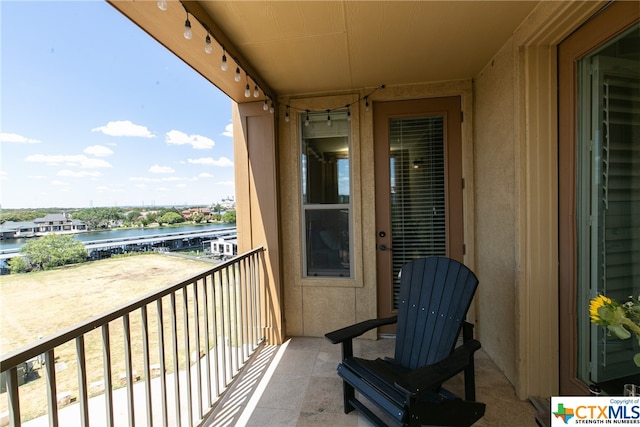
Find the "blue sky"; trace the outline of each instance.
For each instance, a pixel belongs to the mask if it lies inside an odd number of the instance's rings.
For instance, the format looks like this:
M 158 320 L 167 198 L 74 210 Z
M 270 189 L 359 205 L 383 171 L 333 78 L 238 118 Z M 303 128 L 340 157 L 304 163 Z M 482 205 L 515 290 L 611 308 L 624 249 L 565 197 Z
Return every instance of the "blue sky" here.
M 233 151 L 231 128 L 231 100 L 104 1 L 0 1 L 1 30 L 0 109 L 0 201 L 2 209 L 21 208 L 211 204 L 234 194 Z

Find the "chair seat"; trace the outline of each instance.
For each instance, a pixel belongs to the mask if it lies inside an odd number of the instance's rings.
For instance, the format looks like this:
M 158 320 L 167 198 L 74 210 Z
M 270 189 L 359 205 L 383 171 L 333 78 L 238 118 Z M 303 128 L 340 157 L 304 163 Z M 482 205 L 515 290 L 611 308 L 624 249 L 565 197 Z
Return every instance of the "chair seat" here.
M 357 358 L 351 358 L 343 361 L 338 367 L 338 375 L 373 402 L 389 416 L 401 424 L 405 416 L 406 408 L 407 404 L 406 395 L 396 388 L 393 381 L 389 381 L 391 378 L 389 371 L 394 369 L 389 363 L 379 359 L 373 360 L 369 360 Z

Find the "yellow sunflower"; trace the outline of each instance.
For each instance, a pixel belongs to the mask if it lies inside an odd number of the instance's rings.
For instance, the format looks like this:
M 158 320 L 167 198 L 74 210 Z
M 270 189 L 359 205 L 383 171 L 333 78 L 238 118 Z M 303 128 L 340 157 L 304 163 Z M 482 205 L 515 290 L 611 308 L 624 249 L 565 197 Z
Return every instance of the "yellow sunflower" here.
M 590 315 L 592 323 L 597 323 L 601 320 L 599 316 L 598 309 L 606 304 L 608 305 L 612 304 L 612 300 L 602 295 L 600 295 L 590 300 Z

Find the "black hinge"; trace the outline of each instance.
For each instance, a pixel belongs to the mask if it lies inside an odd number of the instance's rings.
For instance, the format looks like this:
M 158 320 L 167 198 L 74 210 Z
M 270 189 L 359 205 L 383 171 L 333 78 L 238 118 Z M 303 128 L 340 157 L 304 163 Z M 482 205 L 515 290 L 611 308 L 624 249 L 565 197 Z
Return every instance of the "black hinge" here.
M 465 180 L 466 179 L 462 178 L 461 186 L 463 190 L 465 187 Z
M 464 113 L 465 112 L 461 111 L 461 122 L 464 122 Z
M 463 255 L 466 255 L 466 244 L 463 244 L 463 249 L 462 247 Z

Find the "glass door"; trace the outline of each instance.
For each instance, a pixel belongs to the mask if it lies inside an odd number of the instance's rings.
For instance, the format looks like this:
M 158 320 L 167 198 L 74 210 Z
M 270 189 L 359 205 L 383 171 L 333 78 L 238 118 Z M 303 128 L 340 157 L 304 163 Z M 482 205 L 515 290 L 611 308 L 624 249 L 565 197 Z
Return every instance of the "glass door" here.
M 578 364 L 580 377 L 583 381 L 601 383 L 640 373 L 640 369 L 633 363 L 632 358 L 640 350 L 637 339 L 620 340 L 603 328 L 590 324 L 588 306 L 590 298 L 602 294 L 623 303 L 631 296 L 637 299 L 640 294 L 640 59 L 637 47 L 640 43 L 640 27 L 637 25 L 578 61 L 577 209 L 578 303 Z
M 396 313 L 399 288 L 398 272 L 405 263 L 418 258 L 430 256 L 448 256 L 462 261 L 463 251 L 461 129 L 460 97 L 449 97 L 410 101 L 374 103 L 376 193 L 377 267 L 378 287 L 378 315 L 383 318 Z M 393 329 L 389 328 L 381 331 L 392 333 Z

